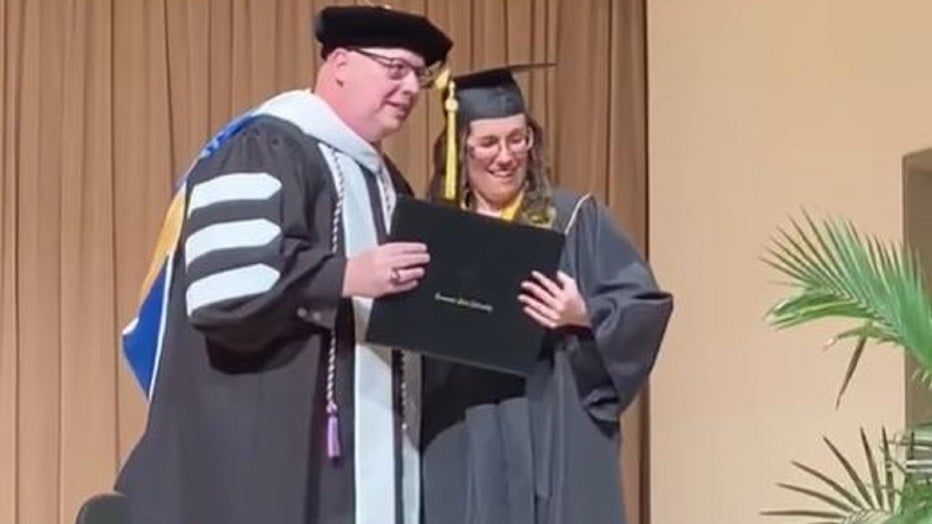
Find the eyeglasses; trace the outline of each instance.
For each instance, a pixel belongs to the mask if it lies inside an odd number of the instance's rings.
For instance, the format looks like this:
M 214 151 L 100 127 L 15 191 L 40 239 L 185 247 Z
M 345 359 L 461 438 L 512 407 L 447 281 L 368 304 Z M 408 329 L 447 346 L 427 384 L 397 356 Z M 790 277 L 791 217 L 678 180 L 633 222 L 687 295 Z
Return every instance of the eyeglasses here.
M 467 146 L 473 156 L 478 160 L 490 160 L 496 158 L 502 151 L 503 144 L 510 154 L 517 156 L 526 155 L 533 145 L 533 133 L 528 129 L 515 132 L 504 137 L 490 136 L 482 137 L 476 140 L 471 144 L 467 142 Z
M 420 87 L 425 88 L 430 87 L 433 83 L 437 73 L 437 68 L 421 67 L 414 66 L 404 59 L 386 56 L 359 48 L 349 49 L 368 58 L 383 66 L 387 71 L 389 79 L 396 81 L 400 81 L 407 77 L 409 73 L 414 73 Z

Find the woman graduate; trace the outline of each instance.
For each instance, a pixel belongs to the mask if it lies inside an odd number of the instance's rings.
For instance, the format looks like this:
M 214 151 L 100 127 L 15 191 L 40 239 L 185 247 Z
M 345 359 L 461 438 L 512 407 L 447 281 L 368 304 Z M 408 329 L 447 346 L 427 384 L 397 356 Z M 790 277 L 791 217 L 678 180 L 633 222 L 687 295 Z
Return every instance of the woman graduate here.
M 537 274 L 523 284 L 519 299 L 527 315 L 548 329 L 543 356 L 528 379 L 437 359 L 425 359 L 422 424 L 424 517 L 427 524 L 491 523 L 502 524 L 560 523 L 613 524 L 625 522 L 619 474 L 619 416 L 640 390 L 652 368 L 672 309 L 672 296 L 659 290 L 647 265 L 600 205 L 589 195 L 581 197 L 551 186 L 543 151 L 543 133 L 526 109 L 525 100 L 512 74 L 528 66 L 519 66 L 482 71 L 453 79 L 446 84 L 447 129 L 437 141 L 429 198 L 488 216 L 566 232 L 566 241 L 557 276 Z

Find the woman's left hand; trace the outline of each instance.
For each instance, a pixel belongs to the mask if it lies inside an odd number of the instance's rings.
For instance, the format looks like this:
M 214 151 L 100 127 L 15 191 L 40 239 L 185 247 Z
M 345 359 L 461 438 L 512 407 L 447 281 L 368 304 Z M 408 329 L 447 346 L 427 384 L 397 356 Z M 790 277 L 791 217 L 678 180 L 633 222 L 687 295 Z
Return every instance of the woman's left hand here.
M 558 272 L 558 283 L 552 280 L 541 273 L 535 271 L 531 274 L 533 278 L 522 283 L 523 292 L 518 298 L 524 305 L 524 313 L 543 326 L 551 329 L 567 326 L 589 327 L 590 323 L 585 302 L 580 294 L 575 280 L 563 272 Z

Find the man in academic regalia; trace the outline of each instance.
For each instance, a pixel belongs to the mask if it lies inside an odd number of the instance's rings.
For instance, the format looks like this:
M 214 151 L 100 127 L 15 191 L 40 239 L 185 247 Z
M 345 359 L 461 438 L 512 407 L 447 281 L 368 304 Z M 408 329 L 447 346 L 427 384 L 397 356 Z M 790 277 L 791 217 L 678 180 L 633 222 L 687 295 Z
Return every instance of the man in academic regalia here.
M 418 97 L 420 88 L 431 83 L 431 67 L 442 63 L 453 43 L 424 17 L 378 7 L 326 7 L 315 18 L 315 34 L 322 46 L 322 63 L 314 89 L 282 93 L 237 119 L 211 140 L 185 177 L 167 218 L 161 241 L 165 264 L 147 279 L 151 293 L 124 334 L 124 347 L 151 402 L 146 430 L 118 478 L 117 490 L 127 495 L 134 524 L 412 524 L 418 521 L 420 494 L 418 447 L 407 431 L 415 424 L 409 368 L 397 352 L 368 345 L 357 335 L 364 332 L 372 299 L 416 287 L 429 257 L 423 244 L 382 243 L 397 194 L 411 191 L 392 164 L 380 153 L 380 141 L 403 125 Z M 156 348 L 155 359 L 137 366 L 146 348 Z

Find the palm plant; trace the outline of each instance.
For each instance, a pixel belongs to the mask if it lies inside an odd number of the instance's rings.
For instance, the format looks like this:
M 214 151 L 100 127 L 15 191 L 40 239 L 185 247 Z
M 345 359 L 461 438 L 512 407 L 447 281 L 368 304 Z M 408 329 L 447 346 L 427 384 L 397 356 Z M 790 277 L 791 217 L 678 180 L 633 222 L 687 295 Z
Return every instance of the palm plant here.
M 917 379 L 932 388 L 932 305 L 925 290 L 921 271 L 915 256 L 907 247 L 894 245 L 860 234 L 850 222 L 827 219 L 818 223 L 804 212 L 804 222 L 791 221 L 791 230 L 780 229 L 763 260 L 789 280 L 785 282 L 794 292 L 768 311 L 768 323 L 782 329 L 831 318 L 854 320 L 857 325 L 834 336 L 828 345 L 852 338 L 855 346 L 836 399 L 837 406 L 851 381 L 864 350 L 869 343 L 894 345 L 900 348 L 917 363 Z M 778 484 L 783 488 L 820 501 L 824 510 L 797 509 L 765 512 L 766 515 L 810 518 L 819 523 L 932 524 L 932 485 L 929 481 L 932 461 L 923 457 L 932 456 L 932 432 L 907 431 L 897 444 L 906 460 L 898 460 L 891 451 L 891 443 L 884 431 L 879 455 L 874 454 L 862 429 L 861 436 L 869 477 L 859 474 L 831 441 L 825 441 L 853 484 L 853 491 L 819 471 L 799 463 L 793 464 L 822 483 L 822 490 L 787 484 Z
M 932 442 L 928 437 L 918 440 L 916 432 L 909 432 L 900 441 L 892 441 L 884 430 L 882 434 L 879 454 L 873 451 L 863 428 L 859 433 L 868 475 L 859 474 L 850 460 L 826 437 L 824 441 L 845 472 L 852 487 L 847 488 L 821 471 L 797 462 L 792 464 L 817 482 L 821 489 L 783 483 L 778 484 L 781 488 L 801 494 L 822 504 L 822 509 L 796 509 L 763 511 L 763 515 L 769 516 L 809 518 L 820 524 L 932 524 L 932 481 L 927 467 L 917 463 L 915 458 L 904 460 L 897 455 L 907 457 L 928 456 Z
M 902 475 L 903 481 L 898 492 L 900 503 L 898 510 L 883 524 L 932 524 L 932 426 L 925 424 L 913 428 L 908 431 L 904 440 L 899 443 L 901 448 L 905 449 L 906 460 L 903 465 L 895 464 Z
M 860 234 L 850 222 L 828 219 L 818 224 L 805 212 L 805 227 L 796 220 L 792 220 L 792 233 L 781 228 L 764 261 L 790 280 L 786 284 L 796 290 L 794 294 L 775 305 L 768 313 L 768 323 L 778 328 L 786 328 L 829 318 L 842 318 L 858 321 L 859 325 L 838 334 L 830 340 L 829 345 L 844 339 L 856 339 L 855 349 L 849 362 L 838 396 L 838 402 L 849 384 L 867 343 L 892 344 L 901 348 L 917 362 L 920 380 L 932 387 L 932 305 L 925 290 L 921 271 L 915 256 L 907 247 L 888 244 L 877 239 Z

